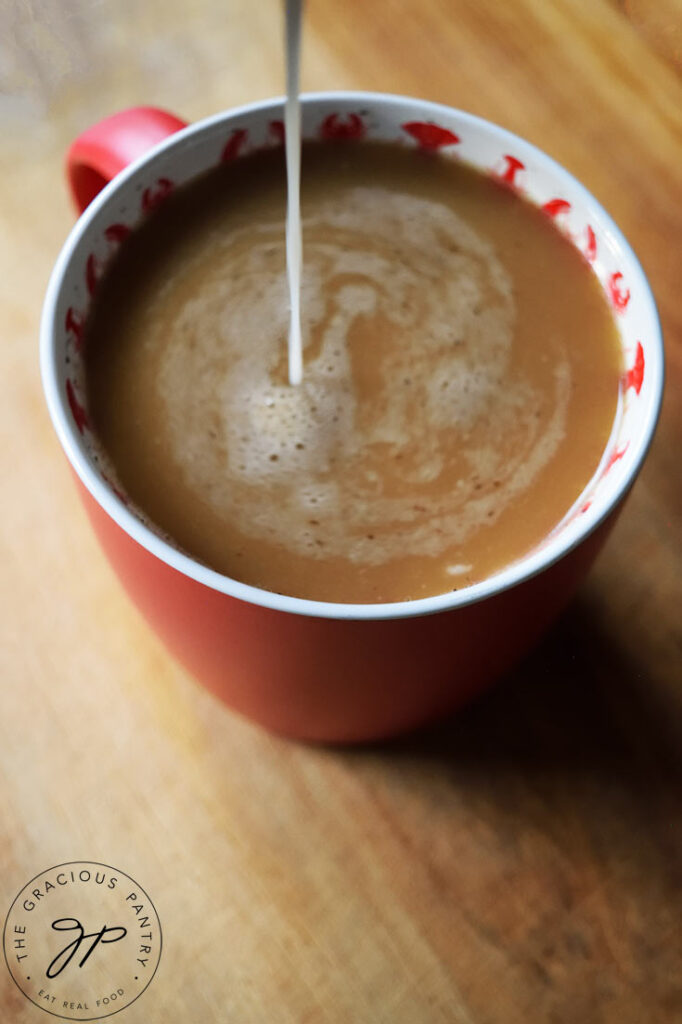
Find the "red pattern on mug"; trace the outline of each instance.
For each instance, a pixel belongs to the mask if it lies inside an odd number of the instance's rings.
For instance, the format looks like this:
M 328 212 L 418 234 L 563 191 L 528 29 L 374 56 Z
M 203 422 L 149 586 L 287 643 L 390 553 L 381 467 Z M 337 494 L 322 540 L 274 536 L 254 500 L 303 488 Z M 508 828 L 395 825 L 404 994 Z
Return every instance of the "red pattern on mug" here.
M 587 241 L 585 251 L 584 253 L 587 260 L 591 263 L 596 259 L 597 253 L 597 242 L 595 233 L 592 227 L 588 224 L 586 229 L 587 237 Z
M 75 349 L 79 351 L 82 344 L 85 318 L 82 314 L 76 311 L 73 307 L 68 307 L 65 318 L 65 328 L 73 337 Z
M 605 466 L 603 473 L 604 477 L 608 473 L 615 464 L 617 462 L 623 458 L 629 446 L 629 441 L 620 449 L 615 449 L 609 458 Z
M 431 122 L 414 122 L 405 122 L 401 127 L 418 142 L 421 148 L 429 150 L 435 150 L 445 146 L 456 144 L 460 142 L 460 137 L 450 130 Z
M 101 477 L 119 499 L 126 507 L 129 505 L 129 501 L 127 497 L 106 474 L 102 472 Z
M 329 115 L 323 120 L 319 130 L 320 137 L 325 140 L 343 140 L 360 139 L 365 135 L 366 129 L 363 121 L 358 113 L 350 113 L 345 121 L 338 114 L 334 113 Z
M 172 181 L 167 178 L 163 177 L 158 179 L 155 186 L 151 186 L 145 189 L 142 196 L 142 208 L 144 213 L 149 213 L 165 200 L 173 190 L 174 186 Z
M 104 229 L 104 234 L 108 241 L 114 244 L 120 244 L 127 238 L 131 231 L 130 227 L 122 223 L 115 223 L 108 226 Z
M 77 428 L 82 435 L 85 428 L 89 426 L 88 416 L 84 408 L 77 399 L 74 387 L 70 379 L 66 379 L 66 393 L 69 406 Z
M 228 162 L 234 160 L 240 153 L 248 138 L 248 130 L 241 128 L 233 130 L 221 153 L 221 162 Z
M 634 365 L 624 374 L 624 385 L 625 389 L 632 387 L 638 396 L 640 393 L 644 376 L 645 363 L 643 347 L 640 340 L 638 341 L 636 351 Z
M 630 300 L 630 290 L 621 288 L 620 283 L 623 279 L 623 273 L 619 271 L 611 274 L 607 284 L 609 294 L 614 307 L 619 312 L 624 312 Z
M 503 159 L 506 163 L 505 169 L 497 176 L 501 182 L 513 187 L 517 186 L 516 177 L 517 173 L 526 169 L 524 163 L 513 155 L 508 154 L 504 154 Z
M 551 218 L 555 218 L 561 214 L 570 211 L 572 205 L 566 199 L 560 198 L 555 198 L 545 203 L 541 208 L 544 213 Z
M 90 296 L 94 296 L 98 280 L 101 274 L 101 264 L 92 252 L 87 258 L 85 272 L 85 277 L 87 290 Z
M 588 511 L 592 504 L 592 499 L 588 499 L 579 509 L 579 513 L 584 513 Z
M 276 144 L 283 145 L 285 140 L 285 126 L 283 120 L 277 119 L 279 120 L 273 120 L 269 122 L 268 129 L 270 134 L 275 140 Z

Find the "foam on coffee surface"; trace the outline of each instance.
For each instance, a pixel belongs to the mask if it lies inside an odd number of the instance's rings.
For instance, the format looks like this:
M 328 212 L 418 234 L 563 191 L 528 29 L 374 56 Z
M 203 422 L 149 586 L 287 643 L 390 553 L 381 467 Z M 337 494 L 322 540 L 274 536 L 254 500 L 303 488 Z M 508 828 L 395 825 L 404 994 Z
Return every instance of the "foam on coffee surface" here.
M 84 342 L 88 411 L 99 444 L 103 469 L 146 523 L 178 548 L 229 577 L 292 596 L 343 602 L 399 601 L 459 589 L 489 576 L 542 543 L 577 501 L 600 463 L 614 423 L 622 361 L 613 317 L 591 269 L 548 219 L 513 193 L 456 162 L 393 143 L 305 143 L 302 162 L 304 370 L 302 384 L 291 387 L 288 372 L 289 301 L 285 248 L 286 176 L 282 149 L 262 150 L 214 169 L 171 195 L 124 243 L 97 288 Z
M 302 297 L 305 372 L 301 386 L 287 384 L 286 355 L 288 312 L 281 223 L 245 226 L 215 237 L 209 251 L 183 264 L 163 290 L 166 307 L 172 295 L 173 329 L 168 331 L 167 313 L 156 320 L 156 330 L 169 333 L 160 350 L 157 384 L 177 465 L 186 483 L 221 516 L 228 515 L 242 533 L 313 558 L 345 557 L 355 564 L 375 565 L 403 555 L 438 556 L 486 524 L 492 524 L 551 460 L 564 435 L 571 380 L 569 361 L 548 336 L 547 349 L 553 363 L 551 396 L 543 395 L 514 362 L 516 304 L 512 280 L 492 242 L 440 202 L 367 184 L 317 203 L 314 214 L 304 217 L 305 263 Z M 452 576 L 468 571 L 467 563 L 449 566 Z

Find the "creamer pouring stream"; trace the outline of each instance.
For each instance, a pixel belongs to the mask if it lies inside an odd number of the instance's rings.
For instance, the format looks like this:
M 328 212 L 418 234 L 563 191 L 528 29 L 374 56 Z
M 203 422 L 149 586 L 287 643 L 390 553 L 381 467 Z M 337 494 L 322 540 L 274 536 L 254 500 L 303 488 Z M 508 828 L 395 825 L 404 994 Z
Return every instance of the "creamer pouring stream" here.
M 293 386 L 300 384 L 302 379 L 302 346 L 300 301 L 302 262 L 302 237 L 300 205 L 301 119 L 299 92 L 301 28 L 303 0 L 286 0 L 286 78 L 287 94 L 285 106 L 285 143 L 287 178 L 287 205 L 286 238 L 287 274 L 290 302 L 290 322 L 288 344 L 288 365 L 289 383 Z

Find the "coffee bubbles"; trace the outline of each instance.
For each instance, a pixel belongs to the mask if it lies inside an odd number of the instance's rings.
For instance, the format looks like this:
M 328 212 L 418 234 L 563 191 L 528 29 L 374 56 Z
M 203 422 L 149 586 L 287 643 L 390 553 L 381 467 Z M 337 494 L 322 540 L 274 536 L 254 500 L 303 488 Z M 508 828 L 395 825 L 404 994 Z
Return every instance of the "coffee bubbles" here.
M 508 190 L 459 163 L 388 143 L 328 142 L 304 145 L 302 191 L 305 254 L 301 301 L 305 367 L 301 384 L 290 386 L 287 352 L 289 315 L 284 228 L 286 194 L 283 152 L 268 149 L 221 166 L 171 195 L 123 245 L 97 291 L 85 343 L 89 412 L 102 446 L 102 464 L 139 513 L 175 545 L 226 575 L 293 596 L 352 602 L 404 600 L 466 586 L 510 563 L 544 540 L 576 501 L 600 462 L 615 418 L 620 374 L 620 347 L 610 310 L 588 265 L 543 214 Z
M 516 314 L 512 280 L 497 256 L 494 245 L 441 202 L 376 186 L 356 186 L 342 197 L 324 200 L 304 220 L 306 259 L 303 291 L 304 379 L 295 389 L 288 385 L 282 361 L 282 339 L 287 333 L 286 285 L 280 223 L 241 228 L 223 239 L 211 286 L 215 305 L 199 314 L 206 320 L 200 345 L 187 347 L 187 337 L 200 331 L 194 299 L 179 310 L 176 337 L 164 350 L 158 384 L 174 435 L 173 444 L 186 482 L 238 522 L 241 531 L 314 557 L 343 556 L 356 563 L 379 564 L 401 553 L 436 556 L 497 515 L 551 458 L 563 435 L 570 380 L 568 363 L 558 354 L 551 417 L 541 423 L 531 412 L 542 402 L 531 380 L 513 372 L 511 361 Z M 207 450 L 201 432 L 187 427 L 209 416 L 218 442 Z M 227 351 L 230 361 L 218 380 L 213 367 Z M 262 501 L 263 486 L 278 497 L 271 503 Z M 504 443 L 513 434 L 514 450 Z

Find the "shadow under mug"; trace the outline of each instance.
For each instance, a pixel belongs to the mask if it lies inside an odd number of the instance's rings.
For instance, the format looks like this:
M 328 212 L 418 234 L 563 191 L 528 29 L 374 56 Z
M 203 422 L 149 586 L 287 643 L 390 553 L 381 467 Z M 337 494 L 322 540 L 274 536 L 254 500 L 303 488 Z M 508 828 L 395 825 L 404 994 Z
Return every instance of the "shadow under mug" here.
M 453 710 L 500 676 L 533 645 L 574 593 L 607 536 L 648 451 L 660 409 L 663 383 L 663 347 L 656 308 L 648 283 L 631 248 L 607 213 L 573 176 L 532 145 L 497 126 L 460 111 L 416 99 L 368 93 L 328 93 L 302 96 L 303 137 L 328 139 L 345 146 L 378 139 L 440 152 L 468 163 L 541 206 L 592 265 L 612 305 L 623 348 L 625 370 L 621 387 L 621 415 L 616 435 L 593 482 L 559 527 L 536 550 L 479 584 L 435 597 L 389 604 L 339 604 L 303 600 L 261 590 L 221 575 L 182 553 L 142 522 L 103 472 L 90 428 L 83 377 L 81 345 L 87 309 L 102 271 L 128 233 L 175 188 L 221 161 L 235 160 L 258 147 L 283 145 L 282 99 L 241 107 L 190 126 L 166 112 L 144 107 L 118 113 L 83 133 L 70 148 L 67 165 L 70 186 L 81 215 L 56 262 L 45 301 L 41 330 L 41 365 L 48 406 L 57 434 L 75 472 L 83 501 L 99 540 L 127 591 L 175 657 L 232 708 L 278 733 L 309 740 L 348 742 L 390 736 Z

